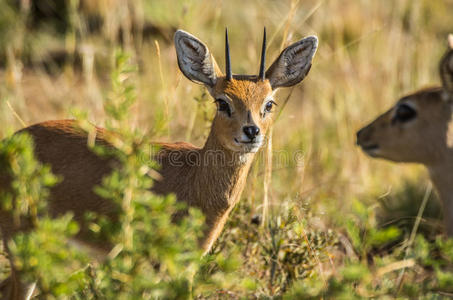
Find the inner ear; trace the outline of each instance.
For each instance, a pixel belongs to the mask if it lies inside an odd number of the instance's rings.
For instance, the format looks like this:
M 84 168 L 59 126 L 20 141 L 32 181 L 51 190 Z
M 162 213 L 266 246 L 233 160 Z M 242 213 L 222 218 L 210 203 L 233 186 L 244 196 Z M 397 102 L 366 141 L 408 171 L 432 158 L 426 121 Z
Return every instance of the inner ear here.
M 218 67 L 207 46 L 194 36 L 182 30 L 178 30 L 175 34 L 174 39 L 178 62 L 179 67 L 182 73 L 189 79 L 197 83 L 202 83 L 209 87 L 213 87 L 215 85 L 218 76 L 220 72 Z
M 285 48 L 280 55 L 266 72 L 266 78 L 268 78 L 273 89 L 292 86 L 302 81 L 308 73 L 311 67 L 312 61 L 317 49 L 318 41 L 317 36 L 310 36 L 299 41 Z

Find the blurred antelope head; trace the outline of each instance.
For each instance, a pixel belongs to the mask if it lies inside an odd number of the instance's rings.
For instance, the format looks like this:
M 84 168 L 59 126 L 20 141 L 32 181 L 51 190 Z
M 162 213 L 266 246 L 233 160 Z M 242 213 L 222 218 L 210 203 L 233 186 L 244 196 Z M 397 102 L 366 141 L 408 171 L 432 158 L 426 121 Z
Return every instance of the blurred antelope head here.
M 222 73 L 206 45 L 189 33 L 179 30 L 175 33 L 175 43 L 179 67 L 185 76 L 192 81 L 205 85 L 217 104 L 217 113 L 213 121 L 211 135 L 215 137 L 223 148 L 230 151 L 242 153 L 254 153 L 262 146 L 267 129 L 272 122 L 272 113 L 275 104 L 274 93 L 279 87 L 286 87 L 294 85 L 303 80 L 308 73 L 317 48 L 317 37 L 311 36 L 303 39 L 291 45 L 284 50 L 267 71 L 265 71 L 266 45 L 266 31 L 264 31 L 259 75 L 233 75 L 232 71 L 228 39 L 228 32 L 226 32 L 225 49 L 226 67 L 225 74 Z
M 390 109 L 357 133 L 357 143 L 368 155 L 398 162 L 412 162 L 421 163 L 429 166 L 445 163 L 446 159 L 453 160 L 451 152 L 453 148 L 453 124 L 452 120 L 453 96 L 453 35 L 449 35 L 449 49 L 441 60 L 439 67 L 443 87 L 425 89 L 416 92 L 402 98 Z

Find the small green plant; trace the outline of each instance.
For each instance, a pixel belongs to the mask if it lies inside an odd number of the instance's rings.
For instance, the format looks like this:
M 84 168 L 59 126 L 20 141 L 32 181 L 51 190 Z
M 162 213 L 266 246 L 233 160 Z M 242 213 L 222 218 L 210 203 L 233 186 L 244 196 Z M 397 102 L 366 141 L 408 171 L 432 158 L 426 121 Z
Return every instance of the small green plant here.
M 411 237 L 427 179 L 415 166 L 399 167 L 365 158 L 353 144 L 355 131 L 377 112 L 385 109 L 398 97 L 419 86 L 437 82 L 437 61 L 426 57 L 440 57 L 445 49 L 445 38 L 453 26 L 451 15 L 453 1 L 321 1 L 317 0 L 251 1 L 168 1 L 102 1 L 75 0 L 53 8 L 50 17 L 39 16 L 40 1 L 0 0 L 0 137 L 8 136 L 5 125 L 20 128 L 17 117 L 32 123 L 60 117 L 75 106 L 91 113 L 77 115 L 82 128 L 92 132 L 88 119 L 104 120 L 115 136 L 110 140 L 116 151 L 96 146 L 89 135 L 93 151 L 114 157 L 121 165 L 96 191 L 118 204 L 118 220 L 114 222 L 102 216 L 87 214 L 93 238 L 110 244 L 112 250 L 105 261 L 96 262 L 68 244 L 78 228 L 69 215 L 58 219 L 48 218 L 45 198 L 55 178 L 45 175 L 49 169 L 32 159 L 32 147 L 18 134 L 1 142 L 0 183 L 6 165 L 13 165 L 7 179 L 15 178 L 13 189 L 0 196 L 2 209 L 10 211 L 15 220 L 34 226 L 35 230 L 18 234 L 9 243 L 25 283 L 37 282 L 38 299 L 175 298 L 220 299 L 240 298 L 265 299 L 394 299 L 441 299 L 452 297 L 452 242 L 439 235 L 443 231 L 433 192 L 429 200 L 415 236 Z M 237 44 L 230 50 L 238 72 L 254 69 L 258 60 L 255 51 L 264 24 L 272 35 L 269 42 L 269 58 L 286 43 L 308 33 L 320 36 L 318 54 L 307 82 L 295 89 L 274 130 L 274 149 L 304 152 L 304 165 L 274 164 L 269 194 L 273 215 L 266 226 L 257 226 L 262 196 L 262 160 L 254 165 L 241 201 L 232 214 L 213 252 L 200 259 L 193 248 L 200 228 L 198 211 L 188 212 L 171 197 L 163 198 L 148 193 L 156 166 L 149 157 L 149 143 L 129 120 L 148 120 L 152 140 L 179 139 L 200 145 L 209 130 L 214 107 L 204 87 L 194 88 L 177 72 L 172 36 L 176 28 L 188 29 L 208 39 L 214 55 L 221 55 L 224 47 L 221 32 L 226 24 Z M 140 71 L 124 54 L 110 55 L 117 46 L 131 51 L 140 63 Z M 167 217 L 182 210 L 188 217 L 174 224 Z M 7 275 L 8 269 L 0 254 L 0 274 Z M 138 95 L 139 113 L 130 108 L 135 105 L 135 88 Z M 300 208 L 302 202 L 309 203 L 309 212 Z M 373 201 L 353 203 L 358 198 Z M 100 108 L 104 103 L 106 114 Z
M 2 206 L 13 213 L 15 219 L 30 219 L 35 230 L 18 233 L 9 246 L 15 258 L 16 266 L 25 282 L 36 282 L 41 298 L 48 299 L 69 296 L 79 299 L 186 299 L 205 293 L 210 294 L 218 288 L 227 287 L 239 282 L 232 277 L 227 278 L 228 273 L 235 269 L 234 259 L 220 255 L 203 257 L 198 242 L 202 232 L 203 218 L 201 212 L 176 202 L 174 195 L 156 196 L 151 191 L 153 170 L 158 167 L 149 155 L 150 144 L 141 132 L 129 128 L 128 113 L 135 100 L 135 91 L 131 81 L 136 71 L 124 53 L 118 52 L 115 57 L 115 64 L 112 74 L 112 87 L 105 103 L 107 119 L 106 126 L 109 131 L 109 142 L 113 147 L 91 143 L 93 150 L 100 155 L 112 156 L 118 165 L 96 190 L 100 195 L 117 203 L 118 219 L 113 220 L 91 213 L 87 214 L 93 236 L 104 243 L 111 245 L 111 250 L 103 261 L 89 265 L 90 258 L 68 245 L 68 240 L 78 232 L 78 225 L 71 220 L 71 214 L 54 220 L 46 214 L 47 187 L 57 182 L 50 172 L 49 167 L 41 166 L 33 156 L 33 146 L 27 135 L 15 135 L 1 144 L 0 152 L 3 164 L 11 165 L 12 193 L 2 198 Z M 93 127 L 83 117 L 78 122 L 87 133 L 89 143 Z M 185 216 L 175 221 L 176 214 Z
M 354 214 L 347 218 L 346 228 L 357 257 L 346 256 L 343 266 L 332 275 L 326 284 L 322 284 L 318 274 L 310 278 L 296 282 L 285 296 L 288 299 L 298 298 L 305 299 L 317 299 L 321 297 L 329 299 L 347 299 L 380 298 L 384 299 L 397 297 L 412 298 L 423 295 L 431 299 L 452 295 L 453 263 L 453 244 L 452 239 L 437 238 L 434 242 L 427 241 L 422 235 L 418 235 L 412 245 L 408 240 L 401 244 L 392 244 L 401 238 L 400 231 L 395 227 L 386 227 L 379 229 L 376 225 L 375 208 L 367 206 L 355 199 L 354 206 Z M 419 278 L 420 273 L 426 274 L 423 278 Z M 393 245 L 390 250 L 387 245 Z
M 96 276 L 91 279 L 90 286 L 95 286 L 96 293 L 90 296 L 108 299 L 150 298 L 181 299 L 187 298 L 192 294 L 193 276 L 200 267 L 201 255 L 198 245 L 198 241 L 203 219 L 200 212 L 192 209 L 187 211 L 187 216 L 177 223 L 172 221 L 172 216 L 184 209 L 183 205 L 176 203 L 174 196 L 158 197 L 150 192 L 152 182 L 150 174 L 155 165 L 151 158 L 146 160 L 150 146 L 148 142 L 138 130 L 131 130 L 127 117 L 130 108 L 135 101 L 135 91 L 130 79 L 136 72 L 129 62 L 129 58 L 119 51 L 115 58 L 115 66 L 112 73 L 112 90 L 105 103 L 105 110 L 107 117 L 106 128 L 112 133 L 110 141 L 115 148 L 113 152 L 102 146 L 96 146 L 98 153 L 105 152 L 101 155 L 114 155 L 119 165 L 97 190 L 100 195 L 118 203 L 120 228 L 113 222 L 106 221 L 102 226 L 105 236 L 113 247 L 105 262 L 95 269 Z
M 322 264 L 330 264 L 330 252 L 334 250 L 338 242 L 336 234 L 332 231 L 311 228 L 299 215 L 299 210 L 297 206 L 287 208 L 287 206 L 281 205 L 287 209 L 275 212 L 270 217 L 266 227 L 259 226 L 260 219 L 258 215 L 250 219 L 250 205 L 244 200 L 235 210 L 224 232 L 217 243 L 214 251 L 221 254 L 228 253 L 234 249 L 238 249 L 243 257 L 244 267 L 238 271 L 242 278 L 249 278 L 249 288 L 239 292 L 256 297 L 279 297 L 287 293 L 295 283 L 311 278 L 322 271 Z
M 60 296 L 71 294 L 78 286 L 78 277 L 71 274 L 85 265 L 87 261 L 86 257 L 74 249 L 67 249 L 67 240 L 78 232 L 78 227 L 69 214 L 59 218 L 53 219 L 48 214 L 46 199 L 49 193 L 49 188 L 57 182 L 58 178 L 51 174 L 49 166 L 44 166 L 35 159 L 33 143 L 27 133 L 20 133 L 3 140 L 0 144 L 0 163 L 3 172 L 2 179 L 10 182 L 10 189 L 3 192 L 0 196 L 1 209 L 8 214 L 16 227 L 21 228 L 32 228 L 32 231 L 17 234 L 7 243 L 13 256 L 15 269 L 21 274 L 21 279 L 25 282 L 35 282 L 42 296 L 46 298 L 50 295 Z

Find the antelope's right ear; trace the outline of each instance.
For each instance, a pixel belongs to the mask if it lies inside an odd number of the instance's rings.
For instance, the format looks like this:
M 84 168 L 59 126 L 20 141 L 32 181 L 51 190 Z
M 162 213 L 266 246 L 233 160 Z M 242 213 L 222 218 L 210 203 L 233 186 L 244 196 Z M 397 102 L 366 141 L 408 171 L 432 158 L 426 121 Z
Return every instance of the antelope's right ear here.
M 188 79 L 197 83 L 201 83 L 209 87 L 213 87 L 215 84 L 220 71 L 215 61 L 206 45 L 192 35 L 182 30 L 177 30 L 174 36 L 174 39 L 177 56 L 178 64 L 181 71 Z
M 266 72 L 266 78 L 269 80 L 273 90 L 274 90 L 280 87 L 288 87 L 296 84 L 303 80 L 308 73 L 311 67 L 313 58 L 316 52 L 318 44 L 318 40 L 316 36 L 309 36 L 285 48 L 280 55 L 269 68 Z
M 442 80 L 443 86 L 449 93 L 453 93 L 453 34 L 448 35 L 448 41 L 449 47 L 446 53 L 442 59 L 440 63 L 440 75 Z

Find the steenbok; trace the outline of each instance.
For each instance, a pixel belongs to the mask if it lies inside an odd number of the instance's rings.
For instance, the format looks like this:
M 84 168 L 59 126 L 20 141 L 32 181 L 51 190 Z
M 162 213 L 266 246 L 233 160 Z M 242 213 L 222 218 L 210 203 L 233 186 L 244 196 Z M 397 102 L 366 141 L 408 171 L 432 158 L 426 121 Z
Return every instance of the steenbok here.
M 397 162 L 403 162 L 420 163 L 426 166 L 443 204 L 444 219 L 448 235 L 453 237 L 453 107 L 453 35 L 449 35 L 449 49 L 441 60 L 439 67 L 442 87 L 429 88 L 421 90 L 399 99 L 396 105 L 365 127 L 357 132 L 357 143 L 368 155 Z
M 222 73 L 206 45 L 194 36 L 179 29 L 174 36 L 178 65 L 183 74 L 192 81 L 205 85 L 217 105 L 217 112 L 212 124 L 210 133 L 203 147 L 199 148 L 187 143 L 172 143 L 160 144 L 159 158 L 161 179 L 154 181 L 153 191 L 158 194 L 175 194 L 178 201 L 183 201 L 189 206 L 199 208 L 205 216 L 205 229 L 200 245 L 205 252 L 209 250 L 221 232 L 230 212 L 239 200 L 245 184 L 247 175 L 255 154 L 263 144 L 266 132 L 273 120 L 273 110 L 276 100 L 273 95 L 278 88 L 292 86 L 302 81 L 309 72 L 318 42 L 315 36 L 306 37 L 284 49 L 272 65 L 265 71 L 266 45 L 266 36 L 264 31 L 259 75 L 236 75 L 232 73 L 227 32 L 225 49 L 226 63 L 225 75 Z M 72 120 L 60 120 L 40 123 L 21 130 L 28 133 L 34 140 L 36 156 L 40 162 L 50 165 L 53 173 L 64 179 L 50 190 L 49 205 L 51 214 L 56 215 L 71 211 L 81 227 L 78 239 L 83 240 L 87 229 L 84 220 L 85 213 L 89 211 L 115 218 L 116 205 L 110 200 L 100 197 L 93 191 L 94 187 L 101 184 L 102 178 L 112 171 L 114 161 L 98 156 L 87 147 L 87 136 L 82 130 L 78 129 L 77 122 Z M 5 241 L 20 228 L 15 228 L 11 215 L 0 211 L 0 224 Z M 96 127 L 96 144 L 109 145 L 105 130 Z M 8 180 L 4 180 L 3 187 L 8 187 Z

